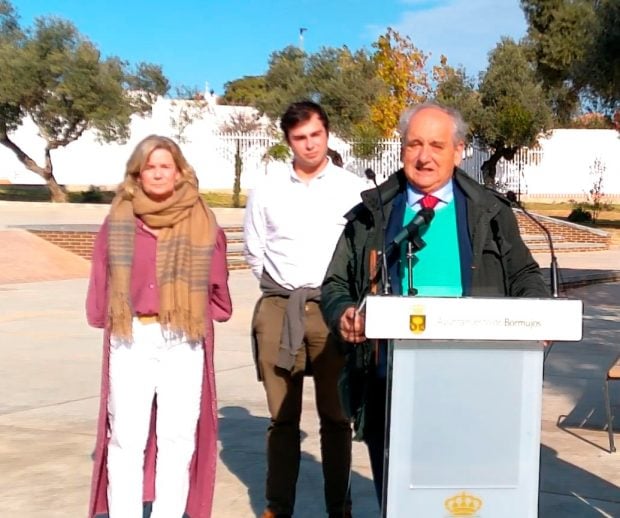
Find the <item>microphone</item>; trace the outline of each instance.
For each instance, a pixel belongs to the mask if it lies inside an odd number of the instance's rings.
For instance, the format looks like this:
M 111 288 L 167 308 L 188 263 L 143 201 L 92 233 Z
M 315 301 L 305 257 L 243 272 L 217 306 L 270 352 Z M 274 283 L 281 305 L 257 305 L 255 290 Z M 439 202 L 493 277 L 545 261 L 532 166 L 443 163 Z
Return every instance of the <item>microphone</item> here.
M 558 266 L 551 235 L 547 228 L 524 208 L 524 207 L 517 198 L 515 193 L 512 191 L 508 191 L 505 196 L 510 202 L 523 211 L 524 214 L 540 228 L 542 229 L 546 236 L 548 243 L 551 257 L 550 268 L 550 274 L 551 290 L 553 298 L 558 298 L 559 294 L 559 273 Z
M 390 291 L 390 287 L 388 277 L 387 257 L 386 254 L 385 241 L 386 225 L 387 223 L 384 210 L 382 195 L 376 180 L 376 173 L 371 168 L 367 168 L 364 172 L 366 178 L 372 181 L 375 187 L 378 197 L 380 207 L 381 221 L 381 227 L 382 237 L 381 241 L 382 245 L 381 254 L 381 273 L 382 291 L 383 295 L 388 295 Z
M 425 246 L 424 241 L 419 236 L 419 230 L 424 226 L 428 225 L 432 220 L 435 213 L 433 209 L 427 208 L 422 208 L 408 224 L 400 230 L 386 248 L 387 257 L 391 256 L 404 240 L 411 239 L 416 250 L 419 250 Z

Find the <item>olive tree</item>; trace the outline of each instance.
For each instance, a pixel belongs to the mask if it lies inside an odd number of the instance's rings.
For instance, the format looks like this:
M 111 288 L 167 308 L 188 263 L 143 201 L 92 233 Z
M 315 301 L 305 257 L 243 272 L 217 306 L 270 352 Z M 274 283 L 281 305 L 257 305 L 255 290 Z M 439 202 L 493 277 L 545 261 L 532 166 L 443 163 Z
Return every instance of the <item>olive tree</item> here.
M 0 120 L 0 143 L 10 149 L 25 167 L 45 180 L 53 201 L 62 202 L 68 198 L 54 176 L 52 152 L 79 139 L 86 130 L 93 130 L 102 142 L 124 142 L 129 136 L 130 119 L 132 115 L 148 113 L 154 100 L 168 90 L 168 82 L 159 66 L 145 63 L 132 67 L 118 57 L 103 58 L 95 45 L 78 32 L 77 28 L 69 21 L 54 17 L 43 17 L 36 19 L 32 28 L 23 29 L 19 26 L 17 14 L 9 2 L 0 0 Z M 38 163 L 30 156 L 31 151 L 22 149 L 10 136 L 28 117 L 32 119 L 45 142 L 43 163 Z

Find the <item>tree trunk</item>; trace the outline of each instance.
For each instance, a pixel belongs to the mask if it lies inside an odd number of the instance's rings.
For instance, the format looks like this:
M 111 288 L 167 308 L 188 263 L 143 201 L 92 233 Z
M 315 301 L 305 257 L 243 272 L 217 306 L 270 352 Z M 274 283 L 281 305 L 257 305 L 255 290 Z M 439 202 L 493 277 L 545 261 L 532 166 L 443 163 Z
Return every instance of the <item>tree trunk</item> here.
M 503 153 L 503 147 L 497 147 L 493 152 L 489 158 L 482 163 L 481 168 L 482 173 L 484 185 L 488 187 L 494 188 L 495 184 L 496 170 L 497 164 L 502 157 Z
M 482 164 L 481 169 L 483 176 L 484 185 L 493 188 L 497 188 L 496 181 L 496 168 L 499 161 L 502 158 L 509 161 L 513 160 L 520 147 L 507 147 L 502 144 L 499 144 L 494 147 L 494 153 Z
M 50 193 L 51 201 L 64 203 L 68 201 L 67 195 L 63 188 L 58 184 L 53 174 L 53 167 L 51 159 L 50 147 L 46 145 L 45 152 L 45 167 L 40 166 L 10 139 L 5 130 L 0 130 L 0 143 L 10 149 L 15 154 L 18 159 L 27 169 L 43 178 L 46 182 L 47 187 Z
M 50 197 L 52 202 L 59 203 L 66 203 L 68 200 L 68 196 L 66 192 L 57 182 L 54 176 L 50 173 L 49 177 L 46 179 L 47 187 L 50 193 Z
M 240 142 L 237 140 L 237 144 L 235 156 L 235 171 L 233 191 L 233 207 L 238 208 L 240 207 L 240 193 L 241 189 L 240 185 L 240 181 L 242 170 L 242 162 L 240 148 Z

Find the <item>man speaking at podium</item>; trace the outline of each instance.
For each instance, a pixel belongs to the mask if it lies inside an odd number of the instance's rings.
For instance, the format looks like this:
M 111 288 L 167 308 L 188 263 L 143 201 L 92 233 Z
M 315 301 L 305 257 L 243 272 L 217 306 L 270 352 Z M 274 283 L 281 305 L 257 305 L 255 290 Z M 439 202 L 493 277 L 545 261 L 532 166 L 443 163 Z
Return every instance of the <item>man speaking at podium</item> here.
M 508 201 L 475 182 L 458 168 L 463 152 L 467 127 L 458 111 L 434 103 L 425 103 L 409 109 L 402 116 L 400 122 L 402 168 L 375 189 L 364 192 L 361 203 L 349 212 L 345 229 L 339 240 L 321 289 L 321 309 L 328 326 L 351 345 L 348 363 L 341 380 L 343 402 L 354 420 L 357 439 L 367 442 L 375 486 L 380 504 L 382 495 L 386 376 L 386 347 L 380 345 L 377 352 L 364 335 L 364 313 L 357 309 L 364 297 L 376 289 L 382 293 L 407 294 L 409 286 L 406 243 L 398 244 L 393 238 L 424 210 L 434 211 L 434 218 L 419 228 L 413 237 L 422 238 L 424 247 L 416 253 L 412 270 L 413 283 L 419 296 L 482 296 L 549 297 L 538 265 L 521 239 L 516 220 Z M 374 265 L 373 255 L 391 248 L 396 249 Z

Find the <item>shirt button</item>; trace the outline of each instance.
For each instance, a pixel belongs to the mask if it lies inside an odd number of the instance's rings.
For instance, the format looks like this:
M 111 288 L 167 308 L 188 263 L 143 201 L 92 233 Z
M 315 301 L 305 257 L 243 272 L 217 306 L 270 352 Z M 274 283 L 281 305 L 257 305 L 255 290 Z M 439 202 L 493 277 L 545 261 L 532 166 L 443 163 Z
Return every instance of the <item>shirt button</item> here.
M 150 284 L 147 286 L 151 289 L 155 288 L 154 287 L 154 284 Z

